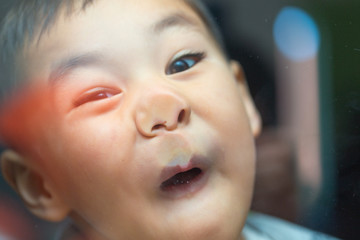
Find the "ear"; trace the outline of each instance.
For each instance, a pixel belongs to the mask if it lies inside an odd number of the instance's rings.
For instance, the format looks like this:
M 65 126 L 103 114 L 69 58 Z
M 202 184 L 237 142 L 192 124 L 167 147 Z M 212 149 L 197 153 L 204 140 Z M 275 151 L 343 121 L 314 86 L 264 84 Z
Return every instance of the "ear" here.
M 236 61 L 231 61 L 230 64 L 231 68 L 236 79 L 243 99 L 244 104 L 249 120 L 252 132 L 255 137 L 259 135 L 261 131 L 261 118 L 256 108 L 249 91 L 246 81 L 245 75 L 243 70 L 240 64 Z
M 43 176 L 38 173 L 28 166 L 26 159 L 16 152 L 12 150 L 5 150 L 1 156 L 1 163 L 2 173 L 5 179 L 8 183 L 21 197 L 30 211 L 37 216 L 48 221 L 62 221 L 70 212 L 67 206 L 55 193 L 55 189 L 51 188 Z

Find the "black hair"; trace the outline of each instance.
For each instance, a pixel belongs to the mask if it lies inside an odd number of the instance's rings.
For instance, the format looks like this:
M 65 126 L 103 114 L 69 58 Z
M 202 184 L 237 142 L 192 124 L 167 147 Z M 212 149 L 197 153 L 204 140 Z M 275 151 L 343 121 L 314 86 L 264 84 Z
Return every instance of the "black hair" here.
M 195 11 L 205 24 L 210 33 L 222 51 L 225 57 L 228 57 L 226 47 L 224 42 L 223 35 L 220 30 L 219 25 L 216 18 L 213 16 L 205 4 L 200 0 L 185 0 L 191 8 Z
M 1 74 L 0 79 L 0 102 L 4 100 L 7 95 L 17 86 L 22 82 L 21 71 L 16 63 L 17 59 L 24 49 L 25 45 L 39 40 L 43 34 L 49 30 L 58 17 L 60 10 L 64 8 L 66 14 L 71 15 L 73 12 L 75 4 L 81 3 L 81 10 L 85 10 L 87 6 L 92 4 L 95 0 L 15 0 L 14 5 L 4 18 L 0 32 L 0 70 Z M 198 0 L 184 0 L 198 15 L 203 21 L 225 56 L 227 55 L 224 45 L 222 36 L 215 21 L 202 1 Z
M 1 25 L 0 36 L 0 48 L 1 52 L 0 59 L 0 70 L 1 74 L 0 81 L 0 100 L 4 100 L 7 95 L 17 86 L 22 82 L 19 75 L 16 64 L 17 56 L 23 51 L 25 44 L 32 42 L 37 34 L 40 38 L 52 25 L 56 20 L 62 7 L 64 6 L 67 13 L 71 13 L 77 1 L 71 0 L 14 0 L 13 5 L 4 18 Z M 82 9 L 84 9 L 94 1 L 92 0 L 82 0 Z

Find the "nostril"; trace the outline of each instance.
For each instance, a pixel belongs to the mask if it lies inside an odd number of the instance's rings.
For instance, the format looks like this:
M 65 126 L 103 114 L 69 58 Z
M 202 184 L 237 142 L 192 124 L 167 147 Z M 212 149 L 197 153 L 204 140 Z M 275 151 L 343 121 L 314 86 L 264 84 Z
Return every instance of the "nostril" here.
M 162 128 L 166 128 L 166 120 L 165 122 L 158 124 L 154 125 L 151 130 L 154 131 L 158 130 Z
M 181 110 L 181 112 L 179 114 L 178 119 L 178 123 L 179 123 L 183 122 L 185 115 L 185 110 Z

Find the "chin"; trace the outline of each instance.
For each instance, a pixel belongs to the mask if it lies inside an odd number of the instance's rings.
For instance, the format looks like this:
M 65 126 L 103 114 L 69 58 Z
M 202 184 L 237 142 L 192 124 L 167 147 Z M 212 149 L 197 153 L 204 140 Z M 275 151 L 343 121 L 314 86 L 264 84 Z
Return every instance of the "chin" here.
M 231 223 L 226 222 L 228 221 L 216 221 L 211 222 L 207 222 L 200 224 L 196 227 L 184 226 L 188 228 L 180 229 L 181 233 L 177 236 L 172 235 L 167 238 L 162 239 L 171 239 L 202 240 L 236 240 L 240 238 L 241 232 L 241 228 L 236 227 Z
M 235 240 L 240 239 L 242 229 L 245 222 L 244 211 L 241 211 L 239 207 L 230 208 L 228 207 L 234 205 L 230 203 L 224 203 L 217 207 L 207 206 L 207 208 L 196 211 L 197 210 L 187 212 L 187 219 L 182 218 L 177 221 L 173 221 L 170 229 L 172 229 L 167 237 L 166 237 L 156 239 L 163 239 L 208 240 Z M 167 226 L 165 222 L 162 227 Z

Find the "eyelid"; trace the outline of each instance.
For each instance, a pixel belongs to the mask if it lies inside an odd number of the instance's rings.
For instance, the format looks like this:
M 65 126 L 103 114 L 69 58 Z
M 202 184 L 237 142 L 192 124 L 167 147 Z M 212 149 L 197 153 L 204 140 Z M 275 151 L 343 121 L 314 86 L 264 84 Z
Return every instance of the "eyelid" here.
M 183 59 L 187 57 L 189 58 L 193 57 L 194 58 L 198 58 L 194 65 L 198 64 L 201 61 L 206 57 L 206 52 L 204 51 L 199 51 L 186 50 L 182 51 L 173 56 L 173 57 L 170 61 L 166 67 L 166 73 L 168 74 L 167 72 L 171 65 L 175 62 Z
M 182 51 L 174 55 L 171 60 L 169 64 L 167 65 L 169 65 L 175 61 L 188 56 L 190 57 L 191 56 L 197 56 L 201 59 L 203 59 L 205 56 L 206 55 L 204 51 L 195 51 L 189 50 L 185 50 L 183 51 Z
M 76 99 L 75 98 L 74 104 L 73 102 L 74 107 L 78 107 L 89 102 L 99 101 L 102 100 L 110 98 L 121 93 L 122 92 L 118 89 L 111 88 L 105 87 L 96 87 L 84 92 Z M 112 96 L 101 98 L 97 98 L 96 95 L 103 93 L 108 94 L 112 95 Z

